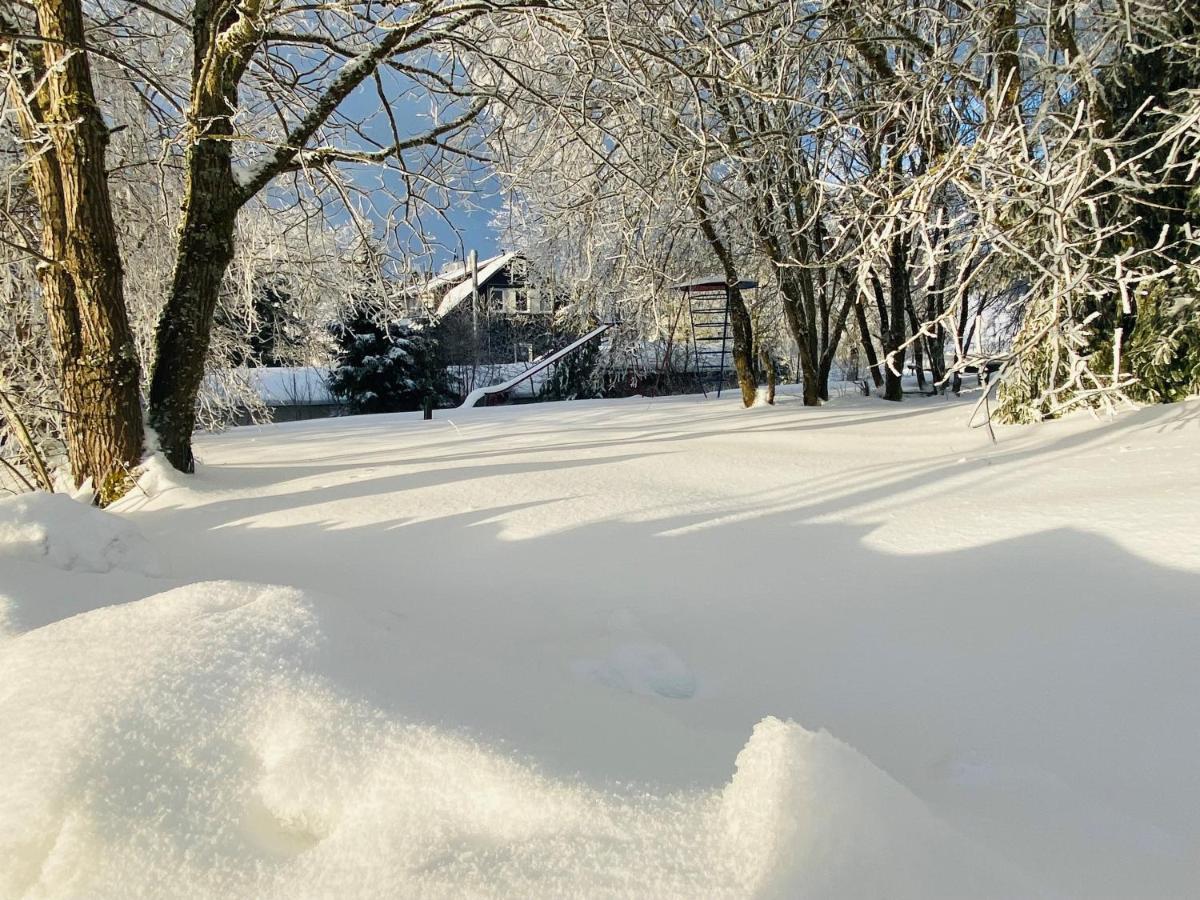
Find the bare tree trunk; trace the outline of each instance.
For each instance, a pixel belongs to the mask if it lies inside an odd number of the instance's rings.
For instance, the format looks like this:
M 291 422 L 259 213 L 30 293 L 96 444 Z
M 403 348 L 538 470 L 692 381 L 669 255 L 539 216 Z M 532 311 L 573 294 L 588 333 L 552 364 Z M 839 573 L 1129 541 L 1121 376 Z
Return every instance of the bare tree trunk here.
M 767 403 L 773 405 L 775 403 L 777 379 L 777 373 L 774 361 L 766 350 L 760 350 L 760 360 L 766 375 L 767 385 Z
M 907 286 L 908 273 L 906 249 L 902 240 L 895 237 L 891 251 L 890 270 L 890 305 L 885 332 L 884 354 L 889 360 L 885 365 L 885 375 L 884 398 L 890 401 L 901 401 L 903 396 L 902 377 L 905 360 L 905 352 L 902 348 L 906 338 L 905 317 L 908 297 Z
M 918 389 L 923 393 L 926 389 L 925 366 L 923 338 L 919 338 L 912 343 Z M 906 305 L 906 311 L 912 332 L 915 336 L 920 328 L 920 323 L 911 299 Z
M 139 366 L 125 304 L 122 269 L 105 168 L 108 130 L 96 101 L 84 40 L 83 18 L 79 0 L 38 0 L 36 7 L 40 44 L 16 51 L 25 55 L 30 66 L 23 76 L 8 83 L 22 134 L 29 145 L 32 179 L 42 220 L 42 254 L 49 262 L 37 267 L 64 403 L 68 454 L 76 486 L 91 478 L 94 499 L 102 505 L 118 498 L 130 487 L 132 469 L 141 461 L 143 437 Z
M 904 309 L 903 296 L 897 290 L 897 275 L 895 263 L 893 258 L 890 304 L 886 298 L 878 275 L 873 272 L 871 278 L 874 297 L 881 323 L 880 333 L 883 355 L 880 365 L 883 371 L 884 398 L 890 401 L 900 401 L 902 397 L 902 378 L 904 355 L 898 348 L 904 343 Z
M 150 423 L 157 435 L 160 448 L 176 470 L 194 472 L 191 438 L 195 427 L 195 401 L 202 381 L 214 316 L 222 282 L 234 253 L 234 230 L 238 211 L 245 201 L 243 188 L 234 179 L 232 164 L 233 113 L 238 106 L 238 85 L 254 45 L 245 41 L 242 30 L 254 31 L 250 16 L 258 4 L 252 2 L 236 16 L 215 0 L 198 0 L 193 19 L 193 85 L 188 120 L 187 165 L 183 208 L 171 291 L 157 326 L 155 362 L 150 387 Z M 218 42 L 223 40 L 230 49 L 224 52 Z
M 893 358 L 893 364 L 885 366 L 884 399 L 895 402 L 902 400 L 903 391 L 901 374 L 904 363 L 904 351 L 899 351 Z
M 861 296 L 855 304 L 855 311 L 859 329 L 860 339 L 868 364 L 869 369 L 875 388 L 883 387 L 883 377 L 881 373 L 881 368 L 870 333 Z
M 160 448 L 174 467 L 185 472 L 195 471 L 190 439 L 195 428 L 196 398 L 203 378 L 213 318 L 224 276 L 234 254 L 233 240 L 236 210 L 224 210 L 218 185 L 232 182 L 231 170 L 211 160 L 197 159 L 208 155 L 201 147 L 219 151 L 226 143 L 205 142 L 192 147 L 188 176 L 192 186 L 178 243 L 178 258 L 171 292 L 159 321 L 156 334 L 157 355 L 150 388 L 150 422 L 157 435 Z
M 941 383 L 945 377 L 947 368 L 945 358 L 946 331 L 942 316 L 945 311 L 945 288 L 949 275 L 949 260 L 944 260 L 939 266 L 935 279 L 934 290 L 928 295 L 925 315 L 927 321 L 936 321 L 933 336 L 925 339 L 931 373 L 935 385 Z
M 805 309 L 797 280 L 786 270 L 780 270 L 780 282 L 786 321 L 793 338 L 797 344 L 803 391 L 802 395 L 804 406 L 819 406 L 821 401 L 818 362 L 813 353 L 810 332 L 804 319 Z
M 752 406 L 756 398 L 757 388 L 752 359 L 753 338 L 752 321 L 739 288 L 735 282 L 729 289 L 729 300 L 730 318 L 733 334 L 733 354 L 735 367 L 744 407 Z

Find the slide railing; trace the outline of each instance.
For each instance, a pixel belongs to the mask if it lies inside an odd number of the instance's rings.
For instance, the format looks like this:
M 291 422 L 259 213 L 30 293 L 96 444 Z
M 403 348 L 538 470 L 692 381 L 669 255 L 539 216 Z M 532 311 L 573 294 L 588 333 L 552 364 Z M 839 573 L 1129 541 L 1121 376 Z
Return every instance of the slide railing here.
M 589 332 L 562 349 L 536 362 L 528 369 L 516 376 L 504 382 L 472 390 L 458 409 L 471 408 L 487 396 L 506 392 L 527 379 L 531 378 L 559 360 L 609 330 L 616 323 L 604 323 Z

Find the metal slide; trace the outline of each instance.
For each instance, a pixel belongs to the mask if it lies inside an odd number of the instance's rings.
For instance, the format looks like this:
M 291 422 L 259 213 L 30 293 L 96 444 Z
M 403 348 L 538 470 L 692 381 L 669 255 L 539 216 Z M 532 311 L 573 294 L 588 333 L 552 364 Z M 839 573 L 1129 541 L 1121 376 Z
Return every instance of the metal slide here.
M 486 396 L 505 392 L 541 371 L 610 329 L 616 323 L 604 323 L 562 349 L 539 361 L 517 376 L 502 383 L 474 389 L 458 408 L 463 409 L 472 408 Z

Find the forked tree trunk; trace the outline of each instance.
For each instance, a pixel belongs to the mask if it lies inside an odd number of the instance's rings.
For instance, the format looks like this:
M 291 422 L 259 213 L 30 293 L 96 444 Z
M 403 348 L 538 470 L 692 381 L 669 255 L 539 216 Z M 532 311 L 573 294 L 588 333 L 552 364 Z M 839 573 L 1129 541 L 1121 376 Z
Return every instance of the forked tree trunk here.
M 290 129 L 287 138 L 275 147 L 243 184 L 234 179 L 232 164 L 233 116 L 238 109 L 239 84 L 263 38 L 263 28 L 273 6 L 266 0 L 195 0 L 192 11 L 193 74 L 187 131 L 187 176 L 172 288 L 158 325 L 156 356 L 150 391 L 150 418 L 161 448 L 174 467 L 186 472 L 195 470 L 190 438 L 195 425 L 195 404 L 203 375 L 213 321 L 222 281 L 233 257 L 235 223 L 240 208 L 295 161 L 295 157 L 353 90 L 414 34 L 412 27 L 393 28 L 367 51 L 347 63 Z M 411 145 L 434 141 L 464 125 L 483 108 L 478 103 L 460 117 L 441 124 Z M 431 17 L 438 5 L 430 3 L 414 20 L 414 29 Z
M 84 45 L 83 16 L 78 0 L 38 0 L 36 7 L 40 43 L 16 50 L 29 66 L 19 80 L 10 81 L 10 94 L 24 139 L 29 143 L 32 180 L 42 221 L 42 255 L 51 261 L 37 268 L 60 383 L 69 460 L 76 487 L 91 479 L 94 501 L 104 504 L 121 497 L 132 482 L 132 470 L 141 460 L 144 433 L 140 397 L 140 371 L 125 304 L 122 269 L 105 169 L 108 130 L 97 104 Z
M 819 357 L 817 368 L 817 392 L 822 401 L 829 401 L 829 378 L 838 348 L 844 335 L 852 307 L 857 307 L 858 290 L 857 286 L 847 273 L 839 268 L 837 277 L 842 280 L 845 293 L 841 305 L 837 306 L 824 328 L 823 347 Z

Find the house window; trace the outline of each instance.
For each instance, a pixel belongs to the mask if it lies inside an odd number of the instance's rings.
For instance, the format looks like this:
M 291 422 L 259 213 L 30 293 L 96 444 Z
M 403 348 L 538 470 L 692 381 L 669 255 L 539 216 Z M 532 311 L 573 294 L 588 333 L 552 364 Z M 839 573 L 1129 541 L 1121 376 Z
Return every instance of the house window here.
M 528 292 L 523 291 L 515 292 L 515 301 L 514 311 L 522 313 L 528 312 L 530 308 Z
M 488 295 L 488 311 L 498 313 L 504 311 L 504 294 L 501 288 L 490 288 Z
M 518 342 L 515 346 L 515 362 L 532 362 L 534 358 L 533 344 L 525 342 Z
M 511 277 L 515 281 L 519 281 L 524 279 L 527 274 L 527 264 L 525 260 L 520 258 L 511 260 L 509 268 Z

